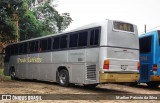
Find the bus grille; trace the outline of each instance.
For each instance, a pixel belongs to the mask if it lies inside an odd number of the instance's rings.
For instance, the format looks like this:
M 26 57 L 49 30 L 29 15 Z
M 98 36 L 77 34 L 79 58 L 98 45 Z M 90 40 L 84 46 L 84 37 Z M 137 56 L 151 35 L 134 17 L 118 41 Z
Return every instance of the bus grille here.
M 96 65 L 90 65 L 88 66 L 87 67 L 87 80 L 96 80 Z
M 144 80 L 148 80 L 149 78 L 149 69 L 148 65 L 141 65 L 141 70 L 140 68 L 141 72 L 140 70 L 141 75 L 141 79 Z

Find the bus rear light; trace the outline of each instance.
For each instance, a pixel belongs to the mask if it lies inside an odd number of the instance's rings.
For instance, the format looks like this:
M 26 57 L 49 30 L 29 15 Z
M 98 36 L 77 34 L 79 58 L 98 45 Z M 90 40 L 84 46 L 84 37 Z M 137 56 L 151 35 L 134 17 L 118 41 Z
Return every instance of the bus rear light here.
M 103 70 L 104 69 L 109 69 L 109 60 L 104 60 Z
M 153 71 L 157 71 L 157 65 L 155 63 L 153 66 Z
M 137 69 L 140 70 L 140 63 L 138 61 L 137 65 Z

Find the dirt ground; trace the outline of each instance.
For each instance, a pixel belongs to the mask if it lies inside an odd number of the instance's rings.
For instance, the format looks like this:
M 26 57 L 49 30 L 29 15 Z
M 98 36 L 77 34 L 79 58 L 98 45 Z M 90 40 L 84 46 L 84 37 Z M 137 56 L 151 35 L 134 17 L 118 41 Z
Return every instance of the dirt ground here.
M 1 79 L 0 84 L 0 94 L 56 94 L 60 95 L 61 94 L 65 94 L 69 95 L 70 93 L 73 97 L 75 93 L 76 94 L 89 94 L 89 95 L 94 94 L 101 94 L 109 96 L 113 94 L 156 94 L 160 95 L 160 87 L 152 89 L 149 88 L 144 84 L 139 85 L 135 87 L 127 86 L 128 85 L 112 84 L 102 84 L 97 86 L 97 88 L 93 89 L 84 88 L 83 86 L 75 85 L 77 86 L 67 87 L 62 87 L 60 86 L 56 83 L 46 82 L 23 80 L 16 81 L 6 80 Z M 25 102 L 30 103 L 34 102 L 39 103 L 51 103 L 55 102 L 60 103 L 82 103 L 90 103 L 95 102 L 108 103 L 126 103 L 124 102 L 139 103 L 143 102 L 150 103 L 159 103 L 160 101 L 158 100 L 97 100 L 93 98 L 93 101 L 92 99 L 88 100 L 83 100 L 83 98 L 79 99 L 81 100 L 65 100 L 61 99 L 55 100 L 51 100 L 33 101 L 11 101 L 17 103 Z M 3 101 L 1 99 L 0 103 L 9 103 L 11 102 Z M 82 95 L 78 95 L 80 96 Z

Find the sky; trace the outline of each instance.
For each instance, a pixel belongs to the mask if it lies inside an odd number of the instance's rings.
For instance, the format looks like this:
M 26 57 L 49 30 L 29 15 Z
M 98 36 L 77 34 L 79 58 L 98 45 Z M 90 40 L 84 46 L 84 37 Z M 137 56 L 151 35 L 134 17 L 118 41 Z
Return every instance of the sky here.
M 99 21 L 102 21 L 106 19 L 115 20 L 125 21 L 137 25 L 139 34 L 145 33 L 144 32 L 144 26 L 146 23 L 147 31 L 156 30 L 160 29 L 160 0 L 56 0 L 57 5 L 56 9 L 57 9 L 59 13 L 63 13 L 68 12 L 73 20 L 69 27 L 66 30 L 66 31 L 71 30 L 75 28 L 80 27 L 87 24 Z

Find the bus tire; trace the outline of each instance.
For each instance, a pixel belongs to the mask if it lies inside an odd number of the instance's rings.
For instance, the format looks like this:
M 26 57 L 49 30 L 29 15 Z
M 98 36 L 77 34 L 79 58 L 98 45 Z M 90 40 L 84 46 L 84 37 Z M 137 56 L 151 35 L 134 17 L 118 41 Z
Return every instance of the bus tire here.
M 11 80 L 16 80 L 17 78 L 16 77 L 16 73 L 14 68 L 11 68 L 10 70 L 10 74 Z
M 153 82 L 147 82 L 149 83 L 145 83 L 149 86 L 147 87 L 154 88 L 155 88 L 159 86 L 159 83 Z
M 59 85 L 63 86 L 67 87 L 65 86 L 69 86 L 69 74 L 67 70 L 63 69 L 59 71 L 58 76 L 58 81 Z

